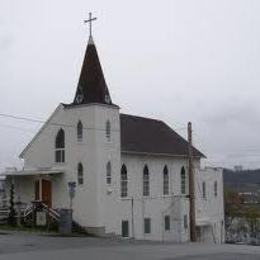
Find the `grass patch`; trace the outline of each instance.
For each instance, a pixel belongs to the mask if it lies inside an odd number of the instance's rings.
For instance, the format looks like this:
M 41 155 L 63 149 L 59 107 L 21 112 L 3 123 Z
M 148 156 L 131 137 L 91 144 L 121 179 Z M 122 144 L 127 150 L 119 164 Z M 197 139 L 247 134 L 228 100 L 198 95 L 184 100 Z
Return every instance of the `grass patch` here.
M 58 231 L 53 230 L 49 230 L 45 227 L 35 227 L 19 226 L 11 226 L 6 224 L 2 225 L 4 224 L 0 225 L 0 230 L 9 231 L 14 231 L 19 232 L 19 231 L 35 233 L 54 233 Z

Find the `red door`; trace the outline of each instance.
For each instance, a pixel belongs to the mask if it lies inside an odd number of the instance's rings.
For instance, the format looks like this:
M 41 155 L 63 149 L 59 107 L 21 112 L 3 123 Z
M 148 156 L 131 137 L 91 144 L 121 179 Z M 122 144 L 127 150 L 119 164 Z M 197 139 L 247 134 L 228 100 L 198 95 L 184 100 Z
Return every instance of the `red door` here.
M 52 206 L 52 185 L 51 181 L 47 180 L 44 180 L 43 178 L 42 183 L 42 202 L 48 206 L 50 209 Z
M 36 180 L 35 183 L 35 199 L 36 201 L 40 200 L 39 191 L 39 180 Z

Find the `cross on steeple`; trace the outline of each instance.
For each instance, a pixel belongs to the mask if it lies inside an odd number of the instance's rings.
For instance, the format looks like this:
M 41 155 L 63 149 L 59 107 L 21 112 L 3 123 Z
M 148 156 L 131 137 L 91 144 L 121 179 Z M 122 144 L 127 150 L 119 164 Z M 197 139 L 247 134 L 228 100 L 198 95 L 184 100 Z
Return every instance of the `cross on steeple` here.
M 89 15 L 89 19 L 88 20 L 84 20 L 84 23 L 89 23 L 89 36 L 92 37 L 92 21 L 97 20 L 97 18 L 95 17 L 92 18 L 92 14 L 90 11 Z
M 92 22 L 98 18 L 92 17 L 92 13 L 89 13 L 89 19 L 84 21 L 85 23 L 89 23 L 89 31 L 90 33 L 83 63 L 74 100 L 72 104 L 74 105 L 91 104 L 96 104 L 96 103 L 100 104 L 113 105 L 105 79 L 99 59 L 97 51 L 92 36 Z

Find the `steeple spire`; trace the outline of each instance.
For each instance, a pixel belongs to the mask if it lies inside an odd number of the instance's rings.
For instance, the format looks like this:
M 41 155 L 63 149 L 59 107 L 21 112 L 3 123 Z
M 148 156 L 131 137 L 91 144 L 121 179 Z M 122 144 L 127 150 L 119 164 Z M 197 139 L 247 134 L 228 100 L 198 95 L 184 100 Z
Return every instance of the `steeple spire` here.
M 91 103 L 100 103 L 107 104 L 111 105 L 112 103 L 107 86 L 105 80 L 102 69 L 92 35 L 92 22 L 98 18 L 92 18 L 92 14 L 89 12 L 89 19 L 84 21 L 85 23 L 89 23 L 89 38 L 81 71 L 76 93 L 73 103 L 75 105 Z

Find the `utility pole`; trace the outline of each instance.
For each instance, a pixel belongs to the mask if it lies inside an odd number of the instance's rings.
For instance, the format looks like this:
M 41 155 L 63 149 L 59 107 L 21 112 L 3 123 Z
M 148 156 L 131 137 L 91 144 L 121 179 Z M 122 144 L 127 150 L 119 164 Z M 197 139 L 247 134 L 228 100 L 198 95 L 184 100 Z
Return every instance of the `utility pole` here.
M 131 215 L 132 219 L 132 237 L 135 238 L 134 227 L 134 197 L 132 197 L 131 200 L 131 213 L 132 217 Z
M 192 242 L 196 242 L 196 236 L 195 209 L 195 191 L 194 176 L 193 157 L 192 135 L 192 123 L 190 122 L 188 122 L 188 161 L 189 181 L 189 190 L 190 210 L 190 239 Z

